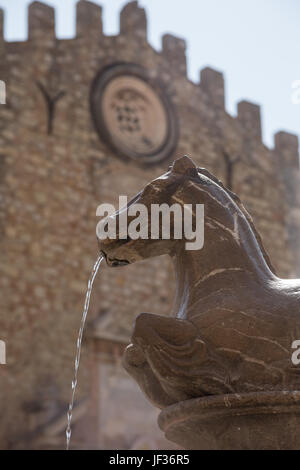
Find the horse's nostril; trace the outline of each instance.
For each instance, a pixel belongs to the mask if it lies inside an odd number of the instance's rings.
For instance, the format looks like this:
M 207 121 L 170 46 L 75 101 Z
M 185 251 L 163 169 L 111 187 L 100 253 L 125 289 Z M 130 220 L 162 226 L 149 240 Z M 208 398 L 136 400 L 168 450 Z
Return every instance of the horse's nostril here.
M 112 267 L 124 266 L 129 264 L 129 261 L 125 260 L 113 259 L 109 259 L 108 257 L 108 259 L 110 262 Z

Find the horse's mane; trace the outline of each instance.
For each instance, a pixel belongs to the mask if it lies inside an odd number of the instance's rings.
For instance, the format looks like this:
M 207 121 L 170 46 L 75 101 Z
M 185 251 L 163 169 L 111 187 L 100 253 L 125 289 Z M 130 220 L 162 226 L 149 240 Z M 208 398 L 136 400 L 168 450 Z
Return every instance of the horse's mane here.
M 203 168 L 197 168 L 197 172 L 207 177 L 223 189 L 234 201 L 245 217 L 250 227 L 253 232 L 265 260 L 270 270 L 276 275 L 276 272 L 272 264 L 269 256 L 265 249 L 260 235 L 256 229 L 252 218 L 246 209 L 238 196 L 230 190 L 226 188 L 220 180 L 210 173 L 207 169 Z

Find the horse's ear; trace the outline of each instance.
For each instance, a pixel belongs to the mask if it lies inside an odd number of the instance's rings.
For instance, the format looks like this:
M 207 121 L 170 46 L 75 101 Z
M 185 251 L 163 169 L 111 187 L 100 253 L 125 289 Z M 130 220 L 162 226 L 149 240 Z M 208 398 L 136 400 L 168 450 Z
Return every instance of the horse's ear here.
M 186 155 L 182 157 L 174 161 L 174 162 L 172 166 L 172 171 L 178 174 L 186 175 L 187 174 L 192 175 L 193 173 L 197 174 L 197 168 L 193 161 L 187 156 Z

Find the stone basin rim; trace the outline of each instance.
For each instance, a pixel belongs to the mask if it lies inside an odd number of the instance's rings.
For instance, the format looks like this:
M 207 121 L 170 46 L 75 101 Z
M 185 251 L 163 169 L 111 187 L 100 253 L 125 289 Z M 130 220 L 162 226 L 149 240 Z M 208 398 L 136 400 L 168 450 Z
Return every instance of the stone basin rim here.
M 158 423 L 161 430 L 165 432 L 169 426 L 188 420 L 197 416 L 199 420 L 204 420 L 215 417 L 222 416 L 231 416 L 263 414 L 290 414 L 300 410 L 300 391 L 288 391 L 272 391 L 228 394 L 220 395 L 212 395 L 204 397 L 194 398 L 173 404 L 163 409 L 158 416 Z

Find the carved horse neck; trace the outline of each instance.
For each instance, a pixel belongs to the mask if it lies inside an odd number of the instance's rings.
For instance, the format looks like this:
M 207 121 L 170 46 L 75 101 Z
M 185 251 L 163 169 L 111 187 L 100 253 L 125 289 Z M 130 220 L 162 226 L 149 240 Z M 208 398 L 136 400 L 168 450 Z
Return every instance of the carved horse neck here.
M 220 296 L 214 294 L 223 290 L 236 291 L 255 287 L 257 294 L 274 281 L 279 280 L 272 272 L 270 262 L 248 214 L 239 201 L 233 200 L 225 189 L 213 186 L 204 188 L 199 186 L 195 182 L 190 182 L 190 188 L 194 193 L 194 202 L 203 203 L 203 193 L 205 193 L 204 206 L 204 222 L 205 226 L 204 247 L 200 250 L 185 250 L 185 240 L 180 240 L 173 254 L 173 259 L 176 276 L 176 296 L 174 305 L 173 314 L 181 318 L 188 318 L 192 316 L 195 309 L 199 309 L 202 301 L 210 295 L 210 305 L 220 305 Z

